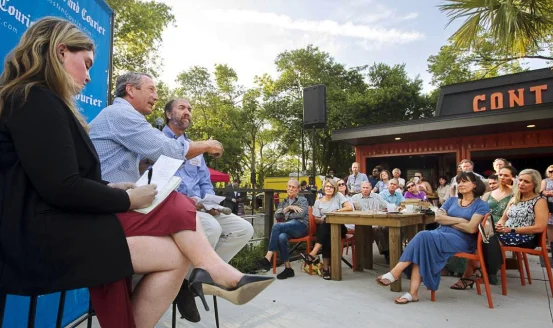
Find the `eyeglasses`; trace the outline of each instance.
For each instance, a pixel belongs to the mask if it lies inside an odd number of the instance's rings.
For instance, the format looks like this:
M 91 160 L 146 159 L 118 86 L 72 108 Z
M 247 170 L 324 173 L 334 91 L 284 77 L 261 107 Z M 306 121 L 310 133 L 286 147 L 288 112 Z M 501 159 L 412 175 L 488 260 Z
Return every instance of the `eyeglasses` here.
M 548 173 L 553 173 L 553 170 L 549 170 Z
M 407 188 L 410 188 L 416 186 L 412 184 L 410 185 L 408 185 Z
M 415 177 L 421 178 L 421 176 L 419 175 L 415 175 Z
M 345 183 L 338 183 L 338 186 L 345 186 Z

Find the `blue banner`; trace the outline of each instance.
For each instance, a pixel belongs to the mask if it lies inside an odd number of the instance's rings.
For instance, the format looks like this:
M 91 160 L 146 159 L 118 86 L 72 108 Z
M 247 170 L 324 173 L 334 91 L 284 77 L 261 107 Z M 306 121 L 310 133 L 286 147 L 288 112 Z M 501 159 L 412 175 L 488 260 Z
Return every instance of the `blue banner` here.
M 95 42 L 96 48 L 94 64 L 90 72 L 91 80 L 81 94 L 76 97 L 79 106 L 87 121 L 91 121 L 102 109 L 108 105 L 108 84 L 110 61 L 111 34 L 112 29 L 111 22 L 112 11 L 103 0 L 0 0 L 0 55 L 3 62 L 5 57 L 16 45 L 27 28 L 35 21 L 46 16 L 55 16 L 63 18 L 74 23 Z M 3 63 L 0 68 L 0 74 L 3 69 Z

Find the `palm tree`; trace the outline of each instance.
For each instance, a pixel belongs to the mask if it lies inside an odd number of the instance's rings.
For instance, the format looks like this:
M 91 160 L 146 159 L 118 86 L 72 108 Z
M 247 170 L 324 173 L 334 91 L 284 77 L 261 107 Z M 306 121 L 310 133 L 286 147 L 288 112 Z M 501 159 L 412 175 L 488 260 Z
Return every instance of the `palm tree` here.
M 553 0 L 445 0 L 445 3 L 438 6 L 441 12 L 445 12 L 450 19 L 448 25 L 456 19 L 465 19 L 465 23 L 450 37 L 455 46 L 461 49 L 470 49 L 476 47 L 480 35 L 486 34 L 491 36 L 497 47 L 503 52 L 511 55 L 515 58 L 537 58 L 553 60 L 553 57 L 542 56 L 538 54 L 543 51 L 542 47 L 544 43 L 550 43 L 553 39 Z

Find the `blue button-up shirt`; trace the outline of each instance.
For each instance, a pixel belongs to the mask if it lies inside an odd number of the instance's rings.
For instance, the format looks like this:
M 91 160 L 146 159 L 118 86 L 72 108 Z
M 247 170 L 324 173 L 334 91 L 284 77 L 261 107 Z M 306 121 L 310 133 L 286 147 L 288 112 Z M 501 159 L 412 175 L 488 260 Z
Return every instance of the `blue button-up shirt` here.
M 201 154 L 190 160 L 186 160 L 176 173 L 175 176 L 181 177 L 181 183 L 178 189 L 179 192 L 190 197 L 198 197 L 203 199 L 206 194 L 215 194 L 211 180 L 209 170 L 205 162 L 203 154 Z M 162 131 L 167 137 L 174 139 L 184 138 L 185 141 L 190 142 L 192 141 L 184 134 L 178 138 L 169 127 L 166 125 Z
M 178 159 L 184 159 L 190 146 L 183 136 L 177 140 L 168 138 L 160 131 L 152 127 L 141 113 L 136 110 L 129 102 L 122 98 L 116 98 L 113 104 L 103 109 L 90 124 L 90 137 L 100 158 L 103 179 L 112 182 L 136 182 L 139 178 L 139 159 L 146 158 L 155 161 L 162 155 Z
M 395 193 L 392 195 L 388 189 L 383 191 L 382 192 L 378 194 L 383 197 L 386 202 L 399 206 L 405 199 L 403 195 L 400 190 L 396 189 Z

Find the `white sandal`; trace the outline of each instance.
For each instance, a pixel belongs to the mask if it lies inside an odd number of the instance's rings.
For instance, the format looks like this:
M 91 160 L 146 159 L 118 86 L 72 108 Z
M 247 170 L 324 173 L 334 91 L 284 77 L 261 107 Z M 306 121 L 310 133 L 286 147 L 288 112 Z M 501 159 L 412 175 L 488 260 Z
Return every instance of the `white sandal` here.
M 376 281 L 379 285 L 387 287 L 388 286 L 397 280 L 390 272 L 387 273 L 377 278 Z M 389 284 L 385 284 L 382 280 L 386 280 L 389 281 Z
M 408 292 L 406 293 L 397 299 L 395 301 L 396 304 L 398 304 L 402 305 L 407 304 L 411 302 L 417 302 L 420 300 L 418 299 L 414 299 L 412 295 Z M 400 300 L 403 299 L 407 300 L 407 302 L 399 302 L 398 299 Z

